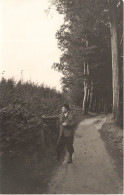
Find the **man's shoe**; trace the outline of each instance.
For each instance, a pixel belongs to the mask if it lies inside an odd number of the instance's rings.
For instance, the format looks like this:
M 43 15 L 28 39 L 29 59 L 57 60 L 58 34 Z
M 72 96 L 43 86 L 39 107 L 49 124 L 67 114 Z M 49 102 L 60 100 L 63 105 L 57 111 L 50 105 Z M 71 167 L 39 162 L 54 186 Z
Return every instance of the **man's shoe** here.
M 67 164 L 73 163 L 72 162 L 72 158 L 69 158 L 67 162 Z

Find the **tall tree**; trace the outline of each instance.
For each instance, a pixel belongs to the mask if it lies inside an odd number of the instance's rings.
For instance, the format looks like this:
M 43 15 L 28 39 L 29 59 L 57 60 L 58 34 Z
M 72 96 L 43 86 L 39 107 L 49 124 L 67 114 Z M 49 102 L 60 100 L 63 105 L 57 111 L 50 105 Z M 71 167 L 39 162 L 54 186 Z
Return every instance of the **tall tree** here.
M 117 1 L 114 1 L 110 0 L 110 21 L 111 37 L 111 43 L 112 59 L 112 78 L 113 94 L 113 115 L 117 123 L 119 121 L 120 115 L 120 96 L 119 98 L 120 90 L 119 73 L 119 55 L 118 44 L 118 31 L 117 14 Z
M 84 113 L 86 108 L 93 110 L 99 110 L 103 111 L 111 110 L 110 106 L 112 103 L 111 95 L 112 85 L 111 86 L 112 74 L 113 76 L 113 84 L 114 82 L 113 91 L 113 109 L 114 115 L 116 120 L 118 120 L 119 112 L 119 96 L 119 87 L 120 83 L 117 77 L 119 70 L 115 71 L 118 66 L 117 62 L 119 63 L 120 59 L 118 55 L 117 47 L 117 36 L 116 39 L 116 46 L 114 49 L 115 39 L 115 28 L 116 26 L 116 36 L 117 34 L 117 28 L 120 33 L 121 26 L 119 21 L 117 26 L 115 25 L 116 17 L 120 17 L 121 25 L 122 23 L 122 15 L 119 11 L 122 13 L 122 0 L 114 0 L 116 1 L 108 0 L 83 0 L 53 0 L 52 2 L 56 4 L 57 10 L 65 15 L 65 23 L 60 29 L 57 33 L 57 36 L 60 49 L 63 51 L 62 57 L 59 64 L 55 64 L 54 67 L 63 72 L 65 76 L 65 81 L 69 79 L 71 73 L 71 78 L 77 78 L 82 81 L 83 107 Z M 115 57 L 111 58 L 110 47 L 113 55 L 116 51 L 116 63 L 114 58 Z M 113 35 L 111 39 L 110 28 L 110 22 L 111 24 L 111 30 L 114 36 Z M 114 66 L 111 67 L 111 59 L 114 60 Z M 88 73 L 84 70 L 88 68 Z M 114 75 L 116 75 L 116 79 L 114 79 Z M 117 61 L 117 55 L 119 59 Z M 118 101 L 115 103 L 116 99 Z M 70 85 L 67 86 L 70 88 Z

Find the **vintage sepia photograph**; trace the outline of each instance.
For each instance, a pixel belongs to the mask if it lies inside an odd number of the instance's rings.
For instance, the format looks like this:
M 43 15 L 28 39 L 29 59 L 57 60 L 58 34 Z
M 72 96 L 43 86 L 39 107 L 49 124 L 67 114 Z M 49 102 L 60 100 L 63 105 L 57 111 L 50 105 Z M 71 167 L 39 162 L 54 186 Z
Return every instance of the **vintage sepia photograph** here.
M 123 187 L 123 76 L 123 4 L 124 0 L 0 0 L 0 194 L 95 194 L 124 194 Z

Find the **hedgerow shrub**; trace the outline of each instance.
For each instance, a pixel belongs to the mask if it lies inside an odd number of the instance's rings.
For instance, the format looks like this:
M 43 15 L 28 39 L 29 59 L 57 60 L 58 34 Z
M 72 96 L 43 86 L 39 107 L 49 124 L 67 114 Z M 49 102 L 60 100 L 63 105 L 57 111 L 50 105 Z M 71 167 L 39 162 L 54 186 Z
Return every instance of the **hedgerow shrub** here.
M 33 83 L 26 82 L 22 84 L 20 80 L 17 84 L 13 79 L 2 79 L 0 83 L 0 110 L 1 132 L 0 130 L 1 155 L 7 153 L 11 156 L 20 156 L 25 153 L 29 153 L 37 150 L 40 144 L 41 149 L 44 143 L 43 142 L 43 134 L 42 134 L 44 123 L 43 125 L 42 115 L 51 115 L 59 113 L 60 105 L 62 103 L 63 99 L 62 95 L 54 89 L 51 89 L 46 86 L 42 85 L 40 86 Z

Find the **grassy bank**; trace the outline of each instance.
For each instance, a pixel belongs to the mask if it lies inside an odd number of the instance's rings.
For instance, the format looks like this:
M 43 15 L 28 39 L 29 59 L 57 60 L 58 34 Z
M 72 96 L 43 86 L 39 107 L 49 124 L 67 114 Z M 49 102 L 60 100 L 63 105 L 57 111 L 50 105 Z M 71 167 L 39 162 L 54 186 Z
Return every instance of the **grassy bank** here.
M 123 129 L 119 128 L 115 123 L 112 117 L 112 115 L 108 115 L 107 118 L 106 123 L 104 123 L 104 124 L 101 130 L 100 129 L 101 136 L 105 143 L 107 149 L 110 154 L 114 160 L 115 165 L 118 173 L 121 178 L 123 178 Z

